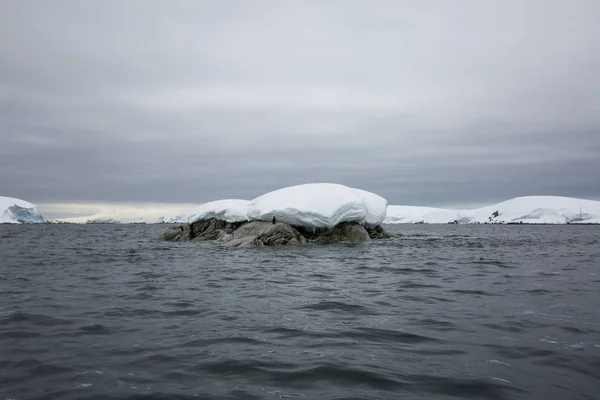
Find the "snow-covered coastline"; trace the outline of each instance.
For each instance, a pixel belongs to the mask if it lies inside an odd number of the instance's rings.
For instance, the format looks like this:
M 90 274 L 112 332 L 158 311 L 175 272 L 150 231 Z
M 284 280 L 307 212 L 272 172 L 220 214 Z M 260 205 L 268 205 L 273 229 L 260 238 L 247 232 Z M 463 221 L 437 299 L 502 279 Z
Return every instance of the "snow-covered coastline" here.
M 143 224 L 170 223 L 175 222 L 175 216 L 180 215 L 185 211 L 193 207 L 193 204 L 171 204 L 149 203 L 142 203 L 139 204 L 52 204 L 49 208 L 57 212 L 77 215 L 68 217 L 47 219 L 49 223 L 88 224 Z
M 484 224 L 488 223 L 507 224 L 596 224 L 600 223 L 600 201 L 556 196 L 527 196 L 514 198 L 497 204 L 473 209 L 461 209 L 457 210 L 441 209 L 432 209 L 421 207 L 389 206 L 384 224 L 414 223 L 437 224 L 457 223 L 462 224 Z
M 375 194 L 337 184 L 309 184 L 280 189 L 266 194 L 252 200 L 230 199 L 211 201 L 196 206 L 188 205 L 186 209 L 179 205 L 170 208 L 166 206 L 159 208 L 129 206 L 81 217 L 56 219 L 48 222 L 67 223 L 181 223 L 213 218 L 221 219 L 228 222 L 239 222 L 253 220 L 270 220 L 274 215 L 279 220 L 307 226 L 330 226 L 345 220 L 363 223 L 367 225 L 388 224 L 446 224 L 450 223 L 467 224 L 600 224 L 600 201 L 556 196 L 536 196 L 518 197 L 492 205 L 471 209 L 450 209 L 414 206 L 388 205 L 386 200 Z M 297 194 L 297 190 L 304 191 L 303 198 Z M 34 206 L 24 201 L 25 206 Z

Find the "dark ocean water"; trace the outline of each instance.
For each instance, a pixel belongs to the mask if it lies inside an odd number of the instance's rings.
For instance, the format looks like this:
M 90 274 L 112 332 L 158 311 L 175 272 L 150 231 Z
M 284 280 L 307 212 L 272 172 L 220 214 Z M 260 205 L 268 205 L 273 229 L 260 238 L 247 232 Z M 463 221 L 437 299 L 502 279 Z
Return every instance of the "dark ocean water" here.
M 181 398 L 220 399 L 399 399 L 600 399 L 600 226 L 453 226 L 401 225 L 387 229 L 403 233 L 405 238 L 373 242 L 367 245 L 308 246 L 252 249 L 228 249 L 209 243 L 168 243 L 157 240 L 165 225 L 0 225 L 0 399 L 164 399 Z

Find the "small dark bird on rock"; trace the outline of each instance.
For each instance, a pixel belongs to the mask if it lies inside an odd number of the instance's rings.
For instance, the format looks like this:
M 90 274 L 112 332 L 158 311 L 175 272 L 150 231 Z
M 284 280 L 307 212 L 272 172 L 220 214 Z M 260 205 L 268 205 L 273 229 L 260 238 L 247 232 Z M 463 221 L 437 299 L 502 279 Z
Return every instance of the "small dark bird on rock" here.
M 275 224 L 276 222 L 276 218 L 277 217 L 273 216 L 272 223 Z

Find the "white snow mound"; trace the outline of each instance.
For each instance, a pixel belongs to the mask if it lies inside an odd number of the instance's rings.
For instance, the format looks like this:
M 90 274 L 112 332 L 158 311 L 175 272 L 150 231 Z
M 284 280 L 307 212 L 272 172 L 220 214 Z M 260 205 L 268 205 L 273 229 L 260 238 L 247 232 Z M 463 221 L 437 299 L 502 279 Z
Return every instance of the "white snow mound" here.
M 176 218 L 177 222 L 194 222 L 200 220 L 215 218 L 229 222 L 240 222 L 249 220 L 248 219 L 249 200 L 229 199 L 224 200 L 218 200 L 202 204 L 195 209 L 181 216 Z
M 386 217 L 387 200 L 373 193 L 358 189 L 351 188 L 343 185 L 330 183 L 313 183 L 288 187 L 270 192 L 250 201 L 248 212 L 248 220 L 271 221 L 274 215 L 278 221 L 287 223 L 291 225 L 320 228 L 331 228 L 342 222 L 357 222 L 369 227 L 381 224 Z
M 35 205 L 26 201 L 20 199 L 0 196 L 0 223 L 45 223 L 44 219 Z

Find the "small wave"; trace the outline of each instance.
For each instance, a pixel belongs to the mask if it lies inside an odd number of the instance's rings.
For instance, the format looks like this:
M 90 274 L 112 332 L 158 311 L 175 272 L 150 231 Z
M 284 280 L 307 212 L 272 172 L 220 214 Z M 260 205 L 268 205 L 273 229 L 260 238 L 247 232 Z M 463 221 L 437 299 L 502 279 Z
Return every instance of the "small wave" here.
M 380 343 L 386 342 L 410 344 L 430 342 L 438 342 L 441 340 L 430 337 L 398 330 L 392 330 L 373 328 L 361 328 L 349 331 L 344 332 L 343 337 L 358 340 L 363 340 Z
M 164 303 L 164 305 L 169 306 L 176 307 L 180 307 L 185 308 L 194 306 L 194 303 L 193 303 L 189 301 L 178 301 L 174 302 L 170 302 Z
M 252 379 L 258 379 L 300 388 L 313 386 L 315 382 L 330 382 L 346 386 L 367 386 L 381 390 L 393 390 L 409 385 L 396 377 L 392 377 L 382 373 L 378 373 L 371 370 L 350 367 L 342 364 L 329 363 L 303 368 L 295 364 L 285 363 L 273 363 L 244 360 L 225 360 L 205 363 L 193 368 L 194 371 L 199 371 L 222 376 L 241 376 Z
M 310 275 L 311 278 L 315 278 L 321 280 L 331 280 L 332 278 L 332 276 L 319 273 L 314 273 Z
M 518 267 L 514 266 L 513 266 L 501 261 L 493 260 L 486 260 L 482 258 L 478 260 L 471 263 L 472 264 L 485 265 L 489 265 L 499 267 L 501 268 L 514 269 Z
M 53 363 L 52 364 L 46 363 L 36 359 L 27 359 L 19 361 L 10 361 L 4 365 L 3 372 L 1 380 L 4 384 L 30 381 L 33 378 L 38 379 L 42 377 L 68 373 L 73 373 L 76 369 L 70 367 Z
M 5 325 L 20 324 L 25 323 L 30 324 L 34 326 L 41 326 L 46 327 L 64 325 L 70 325 L 74 323 L 74 321 L 65 319 L 51 317 L 46 315 L 29 313 L 23 312 L 15 312 L 9 314 L 5 316 L 0 321 L 0 325 Z
M 169 363 L 177 360 L 177 357 L 171 355 L 160 353 L 153 354 L 140 358 L 138 358 L 126 364 L 133 366 L 142 366 L 140 367 L 148 366 L 152 366 L 160 364 Z
M 87 325 L 79 328 L 79 332 L 82 334 L 87 335 L 108 335 L 112 333 L 114 331 L 109 328 L 103 325 L 99 324 L 90 324 L 92 325 Z
M 193 400 L 215 398 L 211 395 L 197 394 L 191 395 L 183 394 L 179 391 L 171 392 L 157 392 L 153 391 L 149 393 L 115 394 L 110 396 L 111 399 L 120 400 L 170 400 L 174 399 L 181 400 Z M 87 400 L 107 400 L 107 395 L 89 395 L 84 398 Z M 61 396 L 54 393 L 46 398 L 50 399 L 61 398 Z M 257 397 L 240 397 L 240 399 L 254 400 L 259 398 Z M 70 392 L 65 392 L 65 394 L 73 394 Z M 238 399 L 238 397 L 233 397 L 233 399 Z M 131 388 L 138 389 L 135 386 Z M 148 391 L 151 388 L 147 388 Z
M 224 337 L 209 338 L 197 339 L 182 343 L 181 346 L 182 348 L 205 347 L 210 345 L 221 344 L 244 344 L 249 345 L 264 344 L 264 342 L 253 338 L 241 336 L 226 336 Z
M 559 368 L 569 373 L 576 372 L 582 375 L 596 380 L 600 379 L 600 358 L 584 354 L 566 354 L 554 353 L 546 357 L 533 360 L 533 363 L 539 366 L 548 366 L 554 368 Z
M 207 310 L 193 309 L 180 309 L 182 310 L 168 311 L 162 313 L 162 314 L 167 317 L 177 317 L 182 316 L 193 317 L 202 315 L 206 315 L 214 313 L 214 311 Z
M 492 293 L 483 290 L 479 290 L 459 289 L 455 289 L 451 291 L 452 293 L 461 294 L 475 295 L 486 296 L 496 296 L 496 294 Z
M 16 329 L 14 330 L 6 330 L 0 333 L 0 337 L 3 337 L 11 339 L 28 338 L 33 338 L 41 336 L 41 334 L 40 333 L 29 330 L 22 330 Z
M 440 377 L 428 375 L 422 375 L 417 378 L 417 382 L 419 383 L 422 390 L 439 395 L 447 396 L 451 396 L 463 399 L 472 398 L 479 399 L 503 400 L 513 398 L 508 394 L 511 392 L 517 392 L 526 393 L 523 389 L 507 385 L 508 382 L 496 383 L 483 379 L 466 379 L 446 377 Z
M 456 329 L 456 324 L 452 322 L 443 320 L 428 318 L 420 319 L 416 321 L 417 324 L 423 326 L 433 328 L 437 330 L 444 331 L 451 331 Z
M 308 290 L 312 292 L 323 293 L 336 293 L 340 290 L 334 287 L 312 287 L 308 289 Z
M 415 289 L 434 288 L 441 288 L 442 286 L 434 284 L 429 284 L 420 282 L 412 281 L 406 281 L 402 282 L 400 287 L 403 289 Z
M 593 330 L 583 330 L 579 328 L 572 326 L 562 326 L 559 328 L 567 332 L 579 335 L 582 334 L 594 333 L 596 334 L 599 333 Z
M 160 278 L 165 276 L 165 274 L 161 273 L 152 272 L 148 271 L 141 271 L 136 273 L 133 275 L 139 276 L 143 278 L 152 279 Z
M 299 329 L 290 328 L 284 327 L 277 327 L 264 330 L 265 333 L 275 334 L 280 338 L 291 338 L 296 337 L 309 336 L 310 334 L 303 330 Z
M 320 311 L 329 311 L 349 313 L 372 313 L 369 308 L 361 305 L 342 302 L 336 301 L 322 301 L 322 302 L 306 305 L 299 308 L 300 309 Z
M 154 285 L 150 284 L 148 284 L 136 289 L 139 291 L 154 291 L 159 290 L 162 288 L 159 286 Z
M 538 358 L 542 358 L 551 357 L 557 353 L 553 350 L 549 350 L 536 347 L 526 346 L 508 346 L 492 344 L 484 345 L 484 346 L 493 350 L 495 354 L 499 355 L 503 358 L 510 359 L 521 359 Z
M 512 323 L 502 324 L 491 323 L 487 323 L 485 324 L 481 324 L 481 326 L 487 327 L 494 330 L 507 331 L 505 332 L 516 333 L 523 332 L 524 330 L 522 327 L 513 325 Z
M 550 290 L 543 289 L 539 288 L 535 289 L 531 289 L 527 290 L 524 291 L 526 292 L 533 295 L 542 295 L 552 293 Z

